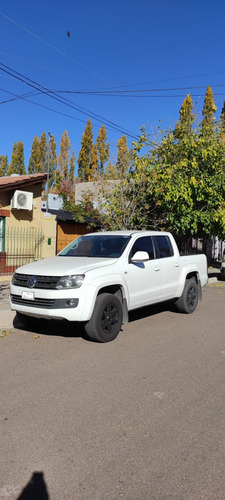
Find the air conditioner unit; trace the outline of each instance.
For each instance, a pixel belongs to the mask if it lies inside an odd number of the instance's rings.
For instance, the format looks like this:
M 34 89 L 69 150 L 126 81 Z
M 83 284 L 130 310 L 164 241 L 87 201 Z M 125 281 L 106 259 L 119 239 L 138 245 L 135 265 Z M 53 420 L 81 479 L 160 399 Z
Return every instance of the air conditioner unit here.
M 11 208 L 14 209 L 28 210 L 31 211 L 33 207 L 33 193 L 24 191 L 16 190 L 13 195 L 11 201 Z

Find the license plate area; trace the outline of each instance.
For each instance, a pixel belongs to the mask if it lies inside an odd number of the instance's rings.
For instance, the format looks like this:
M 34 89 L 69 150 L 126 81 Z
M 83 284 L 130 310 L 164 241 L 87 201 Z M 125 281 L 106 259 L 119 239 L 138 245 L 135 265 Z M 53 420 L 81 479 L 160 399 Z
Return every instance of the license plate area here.
M 23 291 L 22 294 L 22 299 L 27 300 L 35 300 L 35 292 L 29 291 Z

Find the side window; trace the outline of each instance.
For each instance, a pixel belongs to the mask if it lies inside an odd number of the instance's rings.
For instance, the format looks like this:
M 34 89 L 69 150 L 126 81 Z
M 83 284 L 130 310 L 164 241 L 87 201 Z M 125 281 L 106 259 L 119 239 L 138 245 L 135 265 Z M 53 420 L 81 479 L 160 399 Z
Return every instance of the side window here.
M 164 258 L 173 256 L 174 252 L 173 253 L 173 248 L 170 240 L 168 236 L 163 235 L 161 236 L 157 236 L 155 237 L 158 249 L 159 254 L 159 258 Z
M 138 251 L 145 251 L 148 253 L 149 257 L 149 259 L 154 259 L 154 252 L 152 238 L 149 236 L 144 236 L 146 237 L 141 237 L 136 240 L 131 250 L 130 254 L 130 258 Z

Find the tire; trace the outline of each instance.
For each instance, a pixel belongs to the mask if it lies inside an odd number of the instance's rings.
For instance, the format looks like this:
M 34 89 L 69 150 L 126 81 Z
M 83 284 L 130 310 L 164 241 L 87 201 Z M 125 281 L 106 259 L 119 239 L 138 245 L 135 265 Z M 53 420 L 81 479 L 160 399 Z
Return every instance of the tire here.
M 94 340 L 105 343 L 114 340 L 117 336 L 121 329 L 123 317 L 122 303 L 117 297 L 111 294 L 107 293 L 103 293 L 97 297 L 93 313 L 91 318 L 87 324 L 86 322 L 85 329 L 88 337 Z
M 196 281 L 194 277 L 190 279 L 187 279 L 184 288 L 183 292 L 181 296 L 176 302 L 176 307 L 179 312 L 183 313 L 190 314 L 194 312 L 197 306 L 198 302 L 198 287 Z

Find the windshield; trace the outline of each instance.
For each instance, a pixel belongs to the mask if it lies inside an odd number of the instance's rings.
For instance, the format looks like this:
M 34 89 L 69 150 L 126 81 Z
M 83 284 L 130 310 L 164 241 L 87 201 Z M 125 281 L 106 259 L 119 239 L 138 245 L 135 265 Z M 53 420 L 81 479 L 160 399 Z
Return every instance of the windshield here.
M 89 236 L 89 235 L 82 236 L 75 240 L 58 254 L 61 256 L 89 257 L 117 258 L 121 256 L 131 236 L 109 235 L 96 235 L 98 234 Z

